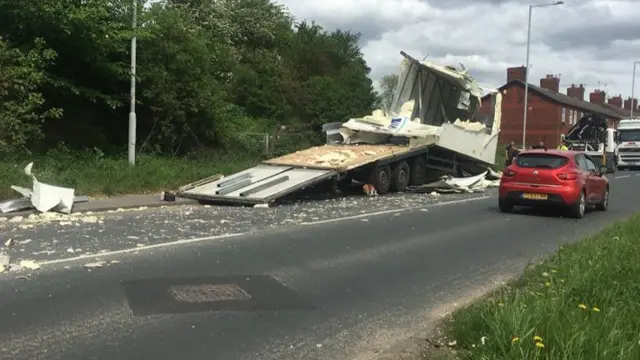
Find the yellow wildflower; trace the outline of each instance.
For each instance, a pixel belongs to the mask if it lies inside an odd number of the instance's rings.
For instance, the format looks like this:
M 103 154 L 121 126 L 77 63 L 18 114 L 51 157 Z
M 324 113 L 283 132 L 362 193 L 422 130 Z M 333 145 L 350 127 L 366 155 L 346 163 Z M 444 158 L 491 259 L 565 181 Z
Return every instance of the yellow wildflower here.
M 511 343 L 514 343 L 520 340 L 520 338 L 516 336 L 514 336 L 511 341 L 513 342 Z
M 534 345 L 539 348 L 544 348 L 544 344 L 542 342 L 538 342 Z
M 600 309 L 597 307 L 593 307 L 592 310 L 596 312 L 600 312 Z
M 536 335 L 536 336 L 533 337 L 533 340 L 536 342 L 541 342 L 544 340 L 541 337 Z
M 578 306 L 580 309 L 585 310 L 587 309 L 586 305 L 582 304 L 579 304 Z
M 550 287 L 551 285 L 551 283 L 550 282 L 546 282 L 545 285 L 546 287 Z

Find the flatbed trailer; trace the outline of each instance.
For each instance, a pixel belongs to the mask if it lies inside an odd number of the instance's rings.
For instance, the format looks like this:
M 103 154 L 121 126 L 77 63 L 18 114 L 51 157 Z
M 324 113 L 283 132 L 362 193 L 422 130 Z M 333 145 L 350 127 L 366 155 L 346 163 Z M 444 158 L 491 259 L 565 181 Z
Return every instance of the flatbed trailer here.
M 325 145 L 310 148 L 276 158 L 267 160 L 256 166 L 232 175 L 181 189 L 176 195 L 183 198 L 194 199 L 203 202 L 252 205 L 272 202 L 292 193 L 329 181 L 336 183 L 349 183 L 353 180 L 372 184 L 380 195 L 394 191 L 403 191 L 409 186 L 418 186 L 425 183 L 428 169 L 450 173 L 462 174 L 462 170 L 471 168 L 475 165 L 472 159 L 450 153 L 433 145 L 414 147 L 399 145 Z
M 306 149 L 265 161 L 259 165 L 227 177 L 207 179 L 182 187 L 176 196 L 200 201 L 247 205 L 270 203 L 294 192 L 328 182 L 332 185 L 329 189 L 356 182 L 373 185 L 379 195 L 424 184 L 430 172 L 439 176 L 444 172 L 458 176 L 481 173 L 494 162 L 500 124 L 501 96 L 497 89 L 493 91 L 491 106 L 483 122 L 472 122 L 481 105 L 480 88 L 466 72 L 417 60 L 402 52 L 405 57 L 390 112 L 393 117 L 389 123 L 382 125 L 375 116 L 350 120 L 346 123 L 327 124 L 324 129 L 327 134 L 327 144 Z M 393 119 L 400 119 L 405 122 L 393 127 Z M 411 103 L 415 105 L 404 112 L 404 105 Z M 358 138 L 359 133 L 367 136 Z

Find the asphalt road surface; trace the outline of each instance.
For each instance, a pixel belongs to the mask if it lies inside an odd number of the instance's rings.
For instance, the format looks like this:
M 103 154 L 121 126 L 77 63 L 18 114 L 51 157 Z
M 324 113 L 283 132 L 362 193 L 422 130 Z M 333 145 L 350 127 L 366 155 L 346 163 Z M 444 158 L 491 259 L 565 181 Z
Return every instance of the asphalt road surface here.
M 186 216 L 183 210 L 153 210 L 111 215 L 74 226 L 48 223 L 25 227 L 16 222 L 1 229 L 18 241 L 12 249 L 14 257 L 34 258 L 42 264 L 41 268 L 0 274 L 0 359 L 27 360 L 151 359 L 156 360 L 367 359 L 424 327 L 429 320 L 440 317 L 450 305 L 470 299 L 520 271 L 525 264 L 563 245 L 640 209 L 640 175 L 622 172 L 612 182 L 610 209 L 606 212 L 591 212 L 578 221 L 555 215 L 525 213 L 505 215 L 498 212 L 494 190 L 486 195 L 450 195 L 435 200 L 426 195 L 405 195 L 385 200 L 353 199 L 334 202 L 305 204 L 279 209 L 194 209 Z M 83 266 L 96 261 L 96 252 L 104 267 L 88 269 Z M 94 246 L 95 254 L 67 249 Z M 34 244 L 51 250 L 36 254 Z M 191 219 L 190 227 L 176 225 Z M 231 223 L 234 228 L 218 229 Z

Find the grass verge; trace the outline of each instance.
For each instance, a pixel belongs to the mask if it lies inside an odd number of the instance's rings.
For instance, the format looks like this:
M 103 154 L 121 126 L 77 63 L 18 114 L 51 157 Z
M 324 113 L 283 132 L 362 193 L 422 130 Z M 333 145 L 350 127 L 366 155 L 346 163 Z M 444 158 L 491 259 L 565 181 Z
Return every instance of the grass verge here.
M 521 278 L 467 308 L 455 312 L 448 323 L 449 336 L 457 341 L 456 347 L 463 349 L 457 355 L 469 359 L 560 359 L 583 360 L 610 359 L 640 359 L 640 260 L 640 212 L 627 220 L 615 224 L 597 234 L 577 243 L 561 248 L 556 254 L 539 265 L 527 269 Z
M 142 194 L 164 190 L 171 190 L 190 182 L 219 173 L 228 174 L 254 165 L 263 159 L 257 155 L 243 157 L 217 154 L 201 154 L 184 157 L 166 157 L 143 155 L 137 156 L 136 167 L 130 167 L 125 154 L 117 158 L 107 157 L 95 152 L 75 152 L 63 150 L 57 150 L 32 158 L 0 159 L 0 199 L 16 198 L 20 196 L 9 187 L 15 185 L 30 187 L 30 179 L 22 172 L 25 165 L 33 161 L 33 172 L 40 181 L 55 185 L 75 188 L 77 194 L 96 195 Z

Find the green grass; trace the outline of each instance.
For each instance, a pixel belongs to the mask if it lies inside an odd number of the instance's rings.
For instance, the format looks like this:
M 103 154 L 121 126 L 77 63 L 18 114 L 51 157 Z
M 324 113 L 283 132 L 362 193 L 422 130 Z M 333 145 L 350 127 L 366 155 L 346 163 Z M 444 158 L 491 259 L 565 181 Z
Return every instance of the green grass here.
M 454 313 L 448 326 L 449 335 L 463 348 L 464 358 L 473 359 L 550 359 L 557 360 L 640 359 L 640 212 L 625 221 L 615 224 L 598 234 L 571 245 L 562 248 L 553 256 L 540 265 L 527 269 L 521 278 L 484 299 Z M 485 345 L 480 344 L 482 337 L 486 337 Z M 538 336 L 543 340 L 535 341 L 534 336 Z
M 181 157 L 165 157 L 144 155 L 138 156 L 135 167 L 129 167 L 125 153 L 118 158 L 106 157 L 97 152 L 86 152 L 80 153 L 63 150 L 56 150 L 44 155 L 28 158 L 0 159 L 0 199 L 14 198 L 20 195 L 9 188 L 11 184 L 30 187 L 30 179 L 22 172 L 25 165 L 33 161 L 33 172 L 40 181 L 56 185 L 75 188 L 77 194 L 94 195 L 142 194 L 164 190 L 171 190 L 190 182 L 219 173 L 228 174 L 254 165 L 262 159 L 257 155 L 233 156 L 208 153 Z

